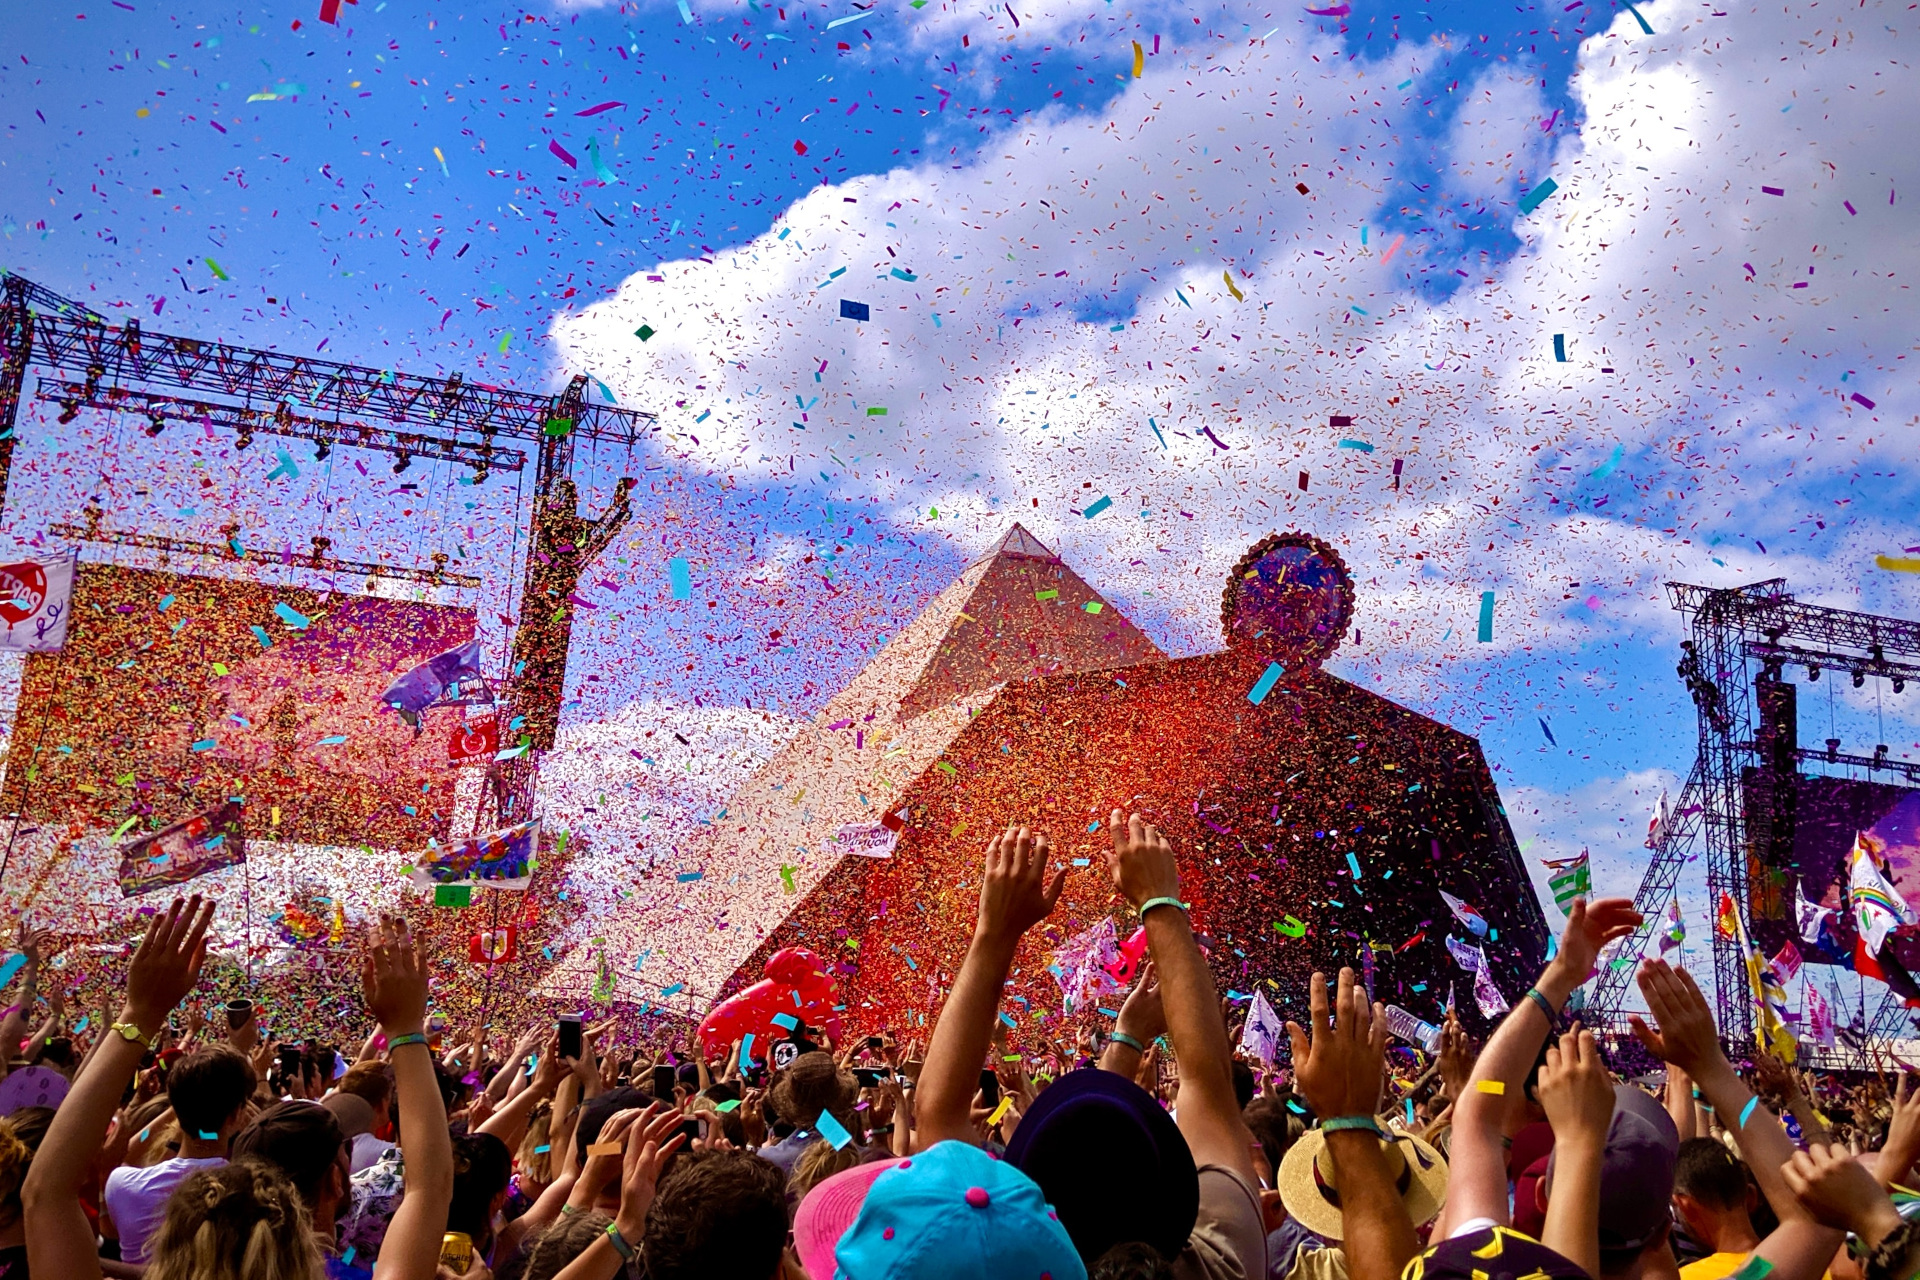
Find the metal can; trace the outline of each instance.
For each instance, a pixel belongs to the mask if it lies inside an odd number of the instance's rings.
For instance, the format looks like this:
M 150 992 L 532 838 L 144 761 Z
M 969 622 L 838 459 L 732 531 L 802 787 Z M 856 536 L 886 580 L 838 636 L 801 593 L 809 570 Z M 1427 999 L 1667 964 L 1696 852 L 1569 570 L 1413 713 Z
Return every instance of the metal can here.
M 460 1232 L 445 1232 L 440 1257 L 441 1263 L 457 1274 L 463 1274 L 471 1269 L 474 1253 L 473 1242 L 468 1234 Z

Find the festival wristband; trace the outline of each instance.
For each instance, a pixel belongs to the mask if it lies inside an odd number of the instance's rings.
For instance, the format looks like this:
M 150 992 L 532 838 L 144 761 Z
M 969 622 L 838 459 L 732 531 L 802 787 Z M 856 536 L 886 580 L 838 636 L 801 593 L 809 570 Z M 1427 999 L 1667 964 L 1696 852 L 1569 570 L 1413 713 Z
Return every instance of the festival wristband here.
M 1359 1130 L 1370 1132 L 1383 1140 L 1387 1137 L 1381 1130 L 1374 1117 L 1367 1115 L 1357 1115 L 1330 1118 L 1322 1121 L 1320 1126 L 1323 1131 L 1328 1133 Z
M 1126 1033 L 1116 1030 L 1110 1034 L 1110 1041 L 1126 1046 L 1141 1054 L 1146 1053 L 1146 1046 L 1136 1038 Z
M 1759 1105 L 1760 1100 L 1756 1094 L 1749 1099 L 1740 1113 L 1738 1121 L 1738 1128 L 1744 1129 L 1750 1118 Z
M 632 1262 L 636 1255 L 636 1249 L 620 1233 L 616 1224 L 609 1223 L 605 1233 L 624 1262 Z
M 417 1044 L 426 1047 L 428 1043 L 427 1036 L 422 1032 L 414 1032 L 388 1038 L 387 1048 L 389 1052 L 407 1045 Z
M 1557 1022 L 1558 1012 L 1547 997 L 1536 988 L 1529 988 L 1525 997 L 1534 1002 L 1546 1017 L 1550 1026 Z
M 1190 912 L 1190 904 L 1181 901 L 1174 897 L 1163 896 L 1149 899 L 1138 907 L 1138 914 L 1142 919 L 1153 909 L 1160 906 L 1172 906 L 1184 912 Z

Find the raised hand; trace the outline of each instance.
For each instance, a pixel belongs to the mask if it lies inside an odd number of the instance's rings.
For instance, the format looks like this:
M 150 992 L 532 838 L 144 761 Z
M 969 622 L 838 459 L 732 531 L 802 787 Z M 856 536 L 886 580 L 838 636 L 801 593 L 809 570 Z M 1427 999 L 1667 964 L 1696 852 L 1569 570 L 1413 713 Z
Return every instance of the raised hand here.
M 646 1217 L 663 1171 L 673 1155 L 685 1142 L 681 1114 L 668 1110 L 643 1124 L 634 1124 L 628 1131 L 621 1177 L 621 1199 L 615 1223 L 623 1238 L 635 1242 L 643 1237 Z
M 1126 1033 L 1144 1044 L 1150 1044 L 1166 1031 L 1166 1022 L 1159 981 L 1153 962 L 1149 960 L 1144 967 L 1138 980 L 1123 1004 L 1116 1022 L 1116 1030 Z
M 1558 1141 L 1583 1142 L 1583 1149 L 1597 1152 L 1604 1147 L 1613 1109 L 1614 1092 L 1609 1075 L 1592 1036 L 1576 1021 L 1556 1046 L 1549 1046 L 1538 1079 L 1537 1094 Z
M 1027 930 L 1051 913 L 1063 890 L 1068 869 L 1062 866 L 1048 883 L 1046 873 L 1051 847 L 1046 835 L 1021 827 L 1008 829 L 988 842 L 976 932 L 982 937 L 1009 942 L 1018 940 Z
M 1908 1173 L 1916 1159 L 1920 1159 L 1920 1088 L 1916 1088 L 1916 1078 L 1913 1073 L 1902 1071 L 1893 1105 L 1891 1122 L 1876 1171 L 1877 1180 L 1885 1187 L 1899 1182 L 1904 1185 Z
M 149 1039 L 158 1033 L 172 1012 L 197 982 L 206 953 L 205 935 L 216 904 L 195 895 L 184 904 L 176 897 L 165 914 L 154 919 L 130 963 L 121 1021 L 137 1027 Z
M 1471 1078 L 1476 1055 L 1471 1039 L 1461 1025 L 1455 1012 L 1449 1009 L 1441 1029 L 1438 1067 L 1446 1097 L 1454 1102 L 1459 1100 Z
M 1690 973 L 1655 958 L 1642 963 L 1637 982 L 1659 1027 L 1657 1032 L 1636 1014 L 1629 1017 L 1634 1035 L 1656 1056 L 1680 1068 L 1696 1080 L 1726 1061 L 1718 1042 L 1712 1012 Z
M 1630 934 L 1642 923 L 1643 917 L 1626 898 L 1601 899 L 1590 903 L 1581 897 L 1572 904 L 1553 964 L 1567 972 L 1574 987 L 1584 983 L 1592 974 L 1600 952 L 1608 943 Z
M 1383 1005 L 1368 1005 L 1365 989 L 1357 984 L 1352 968 L 1342 968 L 1338 976 L 1331 1023 L 1324 975 L 1314 972 L 1309 985 L 1311 1036 L 1295 1022 L 1287 1022 L 1296 1085 L 1320 1119 L 1373 1115 L 1378 1098 L 1387 1036 Z
M 1844 1149 L 1816 1143 L 1793 1153 L 1781 1171 L 1790 1190 L 1813 1217 L 1826 1226 L 1849 1230 L 1873 1245 L 1902 1222 L 1887 1193 L 1864 1167 Z
M 1136 812 L 1123 820 L 1121 811 L 1115 808 L 1110 815 L 1109 826 L 1112 838 L 1112 848 L 1108 858 L 1108 866 L 1116 888 L 1136 907 L 1152 899 L 1163 897 L 1178 898 L 1180 882 L 1172 845 L 1158 828 L 1149 824 Z
M 403 918 L 384 914 L 363 959 L 362 978 L 364 1003 L 388 1038 L 423 1031 L 428 997 L 427 964 L 423 948 L 415 946 Z

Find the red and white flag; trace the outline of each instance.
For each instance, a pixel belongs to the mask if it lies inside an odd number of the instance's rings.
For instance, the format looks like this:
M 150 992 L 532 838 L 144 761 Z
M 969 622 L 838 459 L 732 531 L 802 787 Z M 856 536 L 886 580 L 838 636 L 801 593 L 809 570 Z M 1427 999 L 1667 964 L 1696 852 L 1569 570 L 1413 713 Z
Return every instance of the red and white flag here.
M 52 553 L 18 553 L 0 560 L 0 628 L 0 652 L 55 652 L 64 646 L 78 555 L 77 550 Z

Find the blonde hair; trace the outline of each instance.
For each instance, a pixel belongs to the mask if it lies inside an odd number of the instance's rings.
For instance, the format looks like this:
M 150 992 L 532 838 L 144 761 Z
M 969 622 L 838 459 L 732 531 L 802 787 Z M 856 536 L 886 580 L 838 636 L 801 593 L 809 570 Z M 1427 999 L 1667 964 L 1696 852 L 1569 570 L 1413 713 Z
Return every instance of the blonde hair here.
M 789 1187 L 793 1203 L 797 1205 L 815 1186 L 837 1173 L 853 1168 L 861 1162 L 862 1153 L 855 1144 L 849 1143 L 839 1150 L 823 1138 L 808 1145 L 797 1158 L 789 1180 Z
M 18 1137 L 9 1121 L 0 1118 L 0 1228 L 12 1226 L 20 1220 L 22 1213 L 21 1188 L 34 1152 Z
M 273 1165 L 244 1157 L 225 1166 L 196 1172 L 177 1188 L 168 1203 L 165 1218 L 150 1250 L 147 1280 L 324 1280 L 323 1262 L 312 1232 L 310 1215 L 291 1182 Z
M 542 1102 L 536 1108 L 514 1159 L 522 1181 L 535 1183 L 543 1187 L 552 1183 L 557 1166 L 551 1148 L 552 1108 L 550 1102 Z

